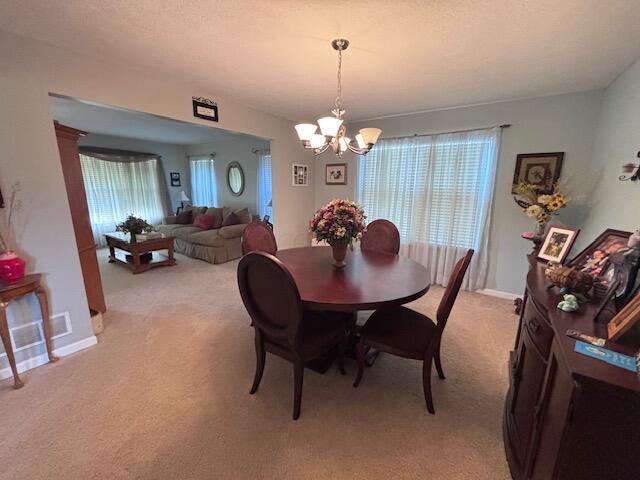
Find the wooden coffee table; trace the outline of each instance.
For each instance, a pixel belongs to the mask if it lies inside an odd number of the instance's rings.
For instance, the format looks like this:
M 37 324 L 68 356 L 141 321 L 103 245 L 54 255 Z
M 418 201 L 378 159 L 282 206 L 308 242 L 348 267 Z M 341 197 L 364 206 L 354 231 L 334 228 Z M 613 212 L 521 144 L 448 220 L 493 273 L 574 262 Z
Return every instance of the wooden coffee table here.
M 152 268 L 163 266 L 172 266 L 176 264 L 174 256 L 174 237 L 163 235 L 159 237 L 142 241 L 131 242 L 128 234 L 113 232 L 115 233 L 104 234 L 110 251 L 109 263 L 119 263 L 127 266 L 132 269 L 134 274 L 142 273 Z M 168 254 L 166 256 L 157 252 L 160 250 L 167 250 Z M 147 261 L 144 260 L 145 254 L 150 254 L 151 258 Z M 130 260 L 127 259 L 127 254 L 130 255 Z M 116 249 L 121 250 L 116 252 Z

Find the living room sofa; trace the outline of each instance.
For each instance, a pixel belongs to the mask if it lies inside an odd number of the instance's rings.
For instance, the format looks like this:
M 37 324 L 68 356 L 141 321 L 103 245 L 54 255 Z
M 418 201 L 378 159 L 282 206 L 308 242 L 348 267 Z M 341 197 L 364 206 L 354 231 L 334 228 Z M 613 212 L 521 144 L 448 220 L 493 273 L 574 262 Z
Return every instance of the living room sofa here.
M 156 230 L 164 234 L 175 236 L 174 247 L 175 252 L 216 264 L 224 263 L 242 256 L 241 238 L 245 228 L 254 219 L 247 208 L 234 210 L 227 207 L 216 208 L 210 207 L 186 206 L 183 212 L 191 212 L 191 216 L 185 216 L 191 220 L 186 223 L 184 214 L 175 216 L 166 217 L 163 224 L 157 226 Z M 214 228 L 204 229 L 194 225 L 193 223 L 199 214 L 218 217 Z M 221 226 L 228 221 L 233 212 L 234 224 Z

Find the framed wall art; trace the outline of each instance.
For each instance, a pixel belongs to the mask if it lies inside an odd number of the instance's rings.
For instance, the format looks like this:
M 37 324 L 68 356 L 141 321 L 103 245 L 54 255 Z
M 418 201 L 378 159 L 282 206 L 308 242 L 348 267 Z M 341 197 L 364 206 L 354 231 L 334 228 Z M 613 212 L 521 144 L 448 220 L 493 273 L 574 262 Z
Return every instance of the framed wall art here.
M 554 152 L 552 153 L 517 154 L 517 156 L 512 189 L 512 193 L 516 193 L 516 186 L 520 183 L 528 183 L 536 185 L 540 188 L 539 194 L 553 194 L 553 186 L 557 183 L 560 176 L 564 156 L 564 152 Z
M 326 164 L 325 169 L 325 185 L 347 185 L 347 163 L 332 163 L 330 164 Z
M 538 254 L 538 259 L 549 262 L 553 262 L 562 264 L 568 255 L 580 231 L 579 229 L 572 228 L 559 225 L 551 225 L 548 230 L 547 234 Z
M 309 186 L 309 178 L 308 165 L 300 164 L 292 164 L 292 186 Z
M 180 173 L 178 172 L 170 172 L 170 182 L 172 187 L 180 187 L 181 185 Z

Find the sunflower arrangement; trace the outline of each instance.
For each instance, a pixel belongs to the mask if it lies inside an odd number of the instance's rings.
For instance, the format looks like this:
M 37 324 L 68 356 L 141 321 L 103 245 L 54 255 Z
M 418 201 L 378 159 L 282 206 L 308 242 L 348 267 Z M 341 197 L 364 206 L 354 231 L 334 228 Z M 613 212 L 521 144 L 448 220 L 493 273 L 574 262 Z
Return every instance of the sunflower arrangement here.
M 566 195 L 561 193 L 557 185 L 554 185 L 554 190 L 552 194 L 547 194 L 539 195 L 539 191 L 542 187 L 534 184 L 521 182 L 516 186 L 515 191 L 514 199 L 517 205 L 521 207 L 528 217 L 534 218 L 539 225 L 544 225 L 549 219 L 551 215 L 557 215 L 559 211 L 567 205 L 568 199 Z

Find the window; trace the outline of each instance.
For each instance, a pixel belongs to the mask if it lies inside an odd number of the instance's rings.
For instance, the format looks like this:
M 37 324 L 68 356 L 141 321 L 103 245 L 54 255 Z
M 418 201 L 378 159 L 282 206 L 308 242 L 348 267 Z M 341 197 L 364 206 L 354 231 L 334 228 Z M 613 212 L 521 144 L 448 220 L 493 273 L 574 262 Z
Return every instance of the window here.
M 202 206 L 214 207 L 218 206 L 217 188 L 216 179 L 215 166 L 214 159 L 208 155 L 200 157 L 192 157 L 190 161 L 191 186 L 192 200 L 193 205 Z
M 272 199 L 272 176 L 271 155 L 269 151 L 258 152 L 257 188 L 256 204 L 258 214 L 261 219 L 266 215 L 272 216 L 272 209 L 271 205 Z
M 404 251 L 411 257 L 432 268 L 432 281 L 445 284 L 454 263 L 467 249 L 472 248 L 476 251 L 467 285 L 476 288 L 484 283 L 487 259 L 487 243 L 497 155 L 499 129 L 491 129 L 468 132 L 379 141 L 366 157 L 360 157 L 358 181 L 358 200 L 363 205 L 369 221 L 384 217 L 395 223 L 399 230 Z
M 100 155 L 105 158 L 94 157 L 87 154 L 80 154 L 81 165 L 91 224 L 95 242 L 100 246 L 107 245 L 103 234 L 115 231 L 117 224 L 125 220 L 129 213 L 141 218 L 152 224 L 157 224 L 161 222 L 165 214 L 163 199 L 166 194 L 163 188 L 159 172 L 159 158 L 140 160 L 106 160 L 107 155 Z

